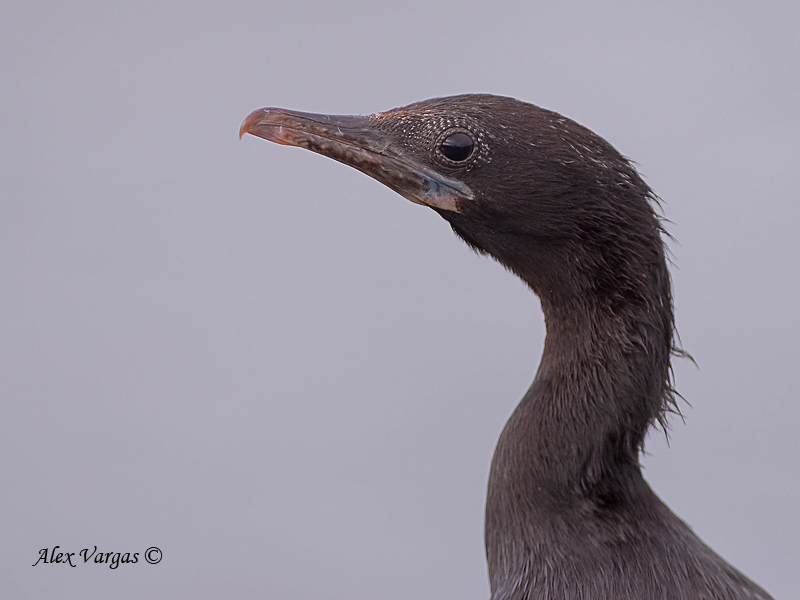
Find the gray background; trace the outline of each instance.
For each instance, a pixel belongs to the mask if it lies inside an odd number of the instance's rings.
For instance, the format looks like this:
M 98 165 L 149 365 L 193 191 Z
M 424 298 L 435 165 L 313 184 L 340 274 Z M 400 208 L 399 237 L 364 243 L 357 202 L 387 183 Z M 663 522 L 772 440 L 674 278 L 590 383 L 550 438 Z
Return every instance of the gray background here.
M 537 299 L 499 266 L 470 252 L 433 212 L 410 203 L 358 172 L 307 152 L 236 136 L 247 113 L 267 104 L 317 112 L 364 114 L 435 96 L 476 91 L 511 95 L 561 112 L 590 127 L 632 158 L 663 200 L 675 239 L 673 272 L 679 332 L 700 368 L 680 359 L 675 365 L 678 387 L 691 404 L 673 424 L 669 448 L 661 433 L 652 433 L 643 465 L 654 490 L 716 550 L 779 598 L 796 598 L 800 543 L 798 312 L 799 23 L 796 2 L 675 2 L 665 9 L 646 3 L 331 2 L 189 3 L 5 2 L 0 10 L 0 472 L 0 594 L 5 598 L 98 598 L 487 599 L 488 593 L 482 542 L 482 512 L 489 463 L 497 435 L 534 375 L 545 335 Z M 56 545 L 68 551 L 141 552 L 136 565 L 33 565 L 40 549 Z M 152 544 L 164 550 L 159 566 L 144 564 L 141 553 Z

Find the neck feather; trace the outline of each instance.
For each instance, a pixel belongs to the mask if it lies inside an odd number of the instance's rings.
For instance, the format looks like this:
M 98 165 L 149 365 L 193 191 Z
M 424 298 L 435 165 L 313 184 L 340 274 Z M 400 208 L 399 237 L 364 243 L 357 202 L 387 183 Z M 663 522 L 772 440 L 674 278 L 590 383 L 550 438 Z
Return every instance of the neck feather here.
M 534 382 L 504 428 L 493 459 L 487 502 L 486 540 L 492 590 L 504 585 L 525 570 L 536 548 L 549 543 L 549 548 L 538 551 L 541 556 L 551 555 L 566 538 L 557 528 L 598 532 L 609 515 L 625 514 L 649 491 L 640 474 L 639 456 L 648 427 L 662 418 L 672 401 L 672 388 L 669 381 L 673 320 L 669 281 L 662 252 L 660 261 L 651 264 L 649 281 L 626 290 L 624 285 L 615 288 L 612 296 L 585 294 L 571 296 L 582 300 L 567 301 L 548 292 L 555 287 L 541 286 L 525 277 L 542 300 L 547 332 L 542 360 Z

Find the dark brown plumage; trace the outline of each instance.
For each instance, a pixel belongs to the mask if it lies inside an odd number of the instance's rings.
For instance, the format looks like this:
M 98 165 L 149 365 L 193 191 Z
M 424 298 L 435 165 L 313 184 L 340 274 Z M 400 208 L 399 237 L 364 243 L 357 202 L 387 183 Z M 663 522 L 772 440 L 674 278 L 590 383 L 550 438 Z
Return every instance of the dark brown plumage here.
M 526 282 L 541 300 L 547 327 L 545 347 L 536 378 L 503 430 L 492 463 L 486 509 L 486 547 L 493 600 L 551 599 L 614 600 L 768 600 L 770 596 L 715 554 L 656 497 L 642 477 L 639 459 L 647 429 L 675 406 L 670 379 L 670 357 L 675 351 L 672 300 L 661 226 L 653 207 L 655 196 L 628 161 L 603 139 L 563 116 L 513 99 L 486 95 L 465 95 L 425 101 L 366 117 L 312 115 L 279 109 L 262 109 L 250 115 L 240 130 L 280 143 L 304 147 L 360 169 L 415 202 L 431 207 L 450 223 L 456 234 L 479 252 L 490 255 Z

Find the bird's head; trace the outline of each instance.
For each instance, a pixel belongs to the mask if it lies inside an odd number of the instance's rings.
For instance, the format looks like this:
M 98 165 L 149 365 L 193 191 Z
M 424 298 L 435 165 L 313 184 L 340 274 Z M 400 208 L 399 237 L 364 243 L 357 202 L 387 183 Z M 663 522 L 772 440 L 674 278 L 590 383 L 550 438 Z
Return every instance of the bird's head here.
M 278 143 L 306 148 L 361 170 L 413 202 L 429 206 L 450 222 L 455 232 L 476 250 L 489 254 L 525 280 L 546 301 L 557 304 L 597 295 L 630 300 L 654 281 L 643 273 L 666 270 L 658 222 L 651 205 L 652 194 L 630 163 L 603 139 L 562 115 L 510 98 L 487 95 L 463 95 L 423 101 L 401 108 L 366 116 L 318 115 L 272 108 L 259 109 L 247 117 L 240 130 Z

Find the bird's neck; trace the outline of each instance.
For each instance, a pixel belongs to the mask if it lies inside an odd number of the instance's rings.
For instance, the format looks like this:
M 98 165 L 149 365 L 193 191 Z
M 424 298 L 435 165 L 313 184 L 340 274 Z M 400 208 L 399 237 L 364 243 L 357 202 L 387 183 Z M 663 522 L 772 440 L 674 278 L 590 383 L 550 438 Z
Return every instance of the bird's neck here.
M 533 384 L 505 426 L 496 449 L 490 476 L 486 517 L 486 545 L 493 592 L 532 568 L 531 559 L 566 551 L 559 544 L 574 543 L 577 536 L 565 536 L 564 530 L 591 532 L 606 513 L 624 514 L 626 505 L 637 503 L 646 487 L 640 475 L 638 457 L 647 427 L 660 416 L 668 386 L 669 357 L 671 349 L 671 306 L 667 319 L 661 314 L 669 302 L 668 296 L 656 302 L 644 302 L 618 309 L 601 302 L 569 306 L 552 305 L 543 297 L 547 334 L 541 363 Z

